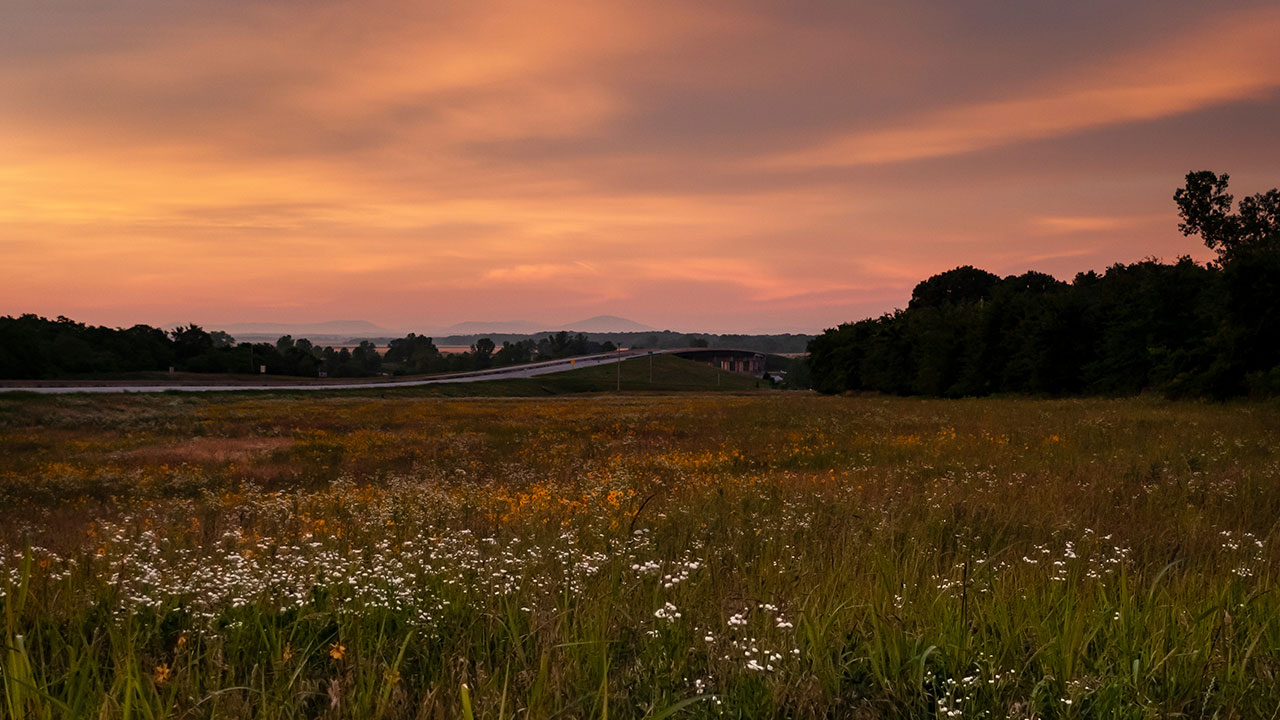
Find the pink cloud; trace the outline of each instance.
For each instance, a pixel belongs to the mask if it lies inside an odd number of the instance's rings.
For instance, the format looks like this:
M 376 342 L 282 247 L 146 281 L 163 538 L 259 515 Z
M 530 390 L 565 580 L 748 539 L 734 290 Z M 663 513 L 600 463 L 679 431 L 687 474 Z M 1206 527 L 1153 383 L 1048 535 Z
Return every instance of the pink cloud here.
M 1219 21 L 1141 51 L 1124 53 L 1051 81 L 1046 88 L 1004 98 L 945 107 L 896 122 L 885 128 L 859 131 L 798 151 L 766 159 L 768 164 L 785 166 L 832 165 L 873 165 L 960 154 L 1013 143 L 1068 134 L 1098 127 L 1147 120 L 1189 112 L 1217 104 L 1259 98 L 1280 86 L 1280 43 L 1276 43 L 1276 29 L 1280 24 L 1280 11 L 1273 8 L 1234 14 Z

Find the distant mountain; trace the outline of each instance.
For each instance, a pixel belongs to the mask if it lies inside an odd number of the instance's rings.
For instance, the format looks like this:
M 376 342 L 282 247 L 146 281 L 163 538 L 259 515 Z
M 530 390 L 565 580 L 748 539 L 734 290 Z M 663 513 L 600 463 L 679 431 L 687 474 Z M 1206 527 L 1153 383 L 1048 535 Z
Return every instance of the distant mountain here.
M 601 315 L 577 321 L 565 323 L 550 323 L 521 320 L 503 321 L 467 321 L 436 330 L 435 334 L 443 336 L 485 334 L 533 334 L 541 332 L 565 330 L 575 332 L 636 332 L 653 330 L 653 328 L 622 317 Z
M 562 329 L 578 332 L 594 333 L 639 332 L 651 331 L 655 328 L 624 318 L 610 315 L 600 315 L 575 322 L 563 324 Z
M 295 337 L 303 337 L 311 335 L 317 335 L 361 337 L 379 337 L 398 336 L 398 332 L 361 320 L 345 320 L 311 323 L 291 323 L 257 322 L 234 323 L 221 325 L 208 325 L 207 330 L 223 330 L 234 337 L 242 335 L 291 335 Z
M 516 320 L 518 321 L 466 321 L 437 330 L 434 334 L 441 335 L 468 335 L 489 333 L 500 334 L 532 334 L 547 328 L 544 323 Z

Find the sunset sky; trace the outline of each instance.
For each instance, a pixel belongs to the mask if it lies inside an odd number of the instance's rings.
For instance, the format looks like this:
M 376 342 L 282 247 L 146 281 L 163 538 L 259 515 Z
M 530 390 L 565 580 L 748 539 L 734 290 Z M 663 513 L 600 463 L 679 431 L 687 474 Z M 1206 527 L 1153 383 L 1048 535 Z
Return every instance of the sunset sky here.
M 474 320 L 527 319 L 550 324 L 608 313 L 658 327 L 693 331 L 817 330 L 904 306 L 917 280 L 968 263 L 1002 274 L 1038 269 L 1069 280 L 1076 272 L 1149 257 L 1210 256 L 1197 239 L 1181 236 L 1171 195 L 1191 169 L 1230 172 L 1237 197 L 1280 185 L 1280 3 L 1147 0 L 1114 3 L 997 1 L 975 2 L 507 2 L 7 0 L 0 6 L 0 315 L 30 312 L 110 325 L 361 319 L 404 331 Z

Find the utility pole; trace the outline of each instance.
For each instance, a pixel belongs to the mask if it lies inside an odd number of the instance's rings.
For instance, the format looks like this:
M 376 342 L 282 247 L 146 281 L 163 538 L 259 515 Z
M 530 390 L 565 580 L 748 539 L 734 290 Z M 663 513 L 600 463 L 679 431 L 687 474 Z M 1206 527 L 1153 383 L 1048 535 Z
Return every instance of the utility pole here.
M 616 392 L 620 393 L 621 381 L 621 348 L 620 345 L 616 347 L 617 357 L 616 363 L 617 369 Z
M 649 383 L 652 384 L 653 382 L 653 357 L 654 353 L 651 349 L 648 353 L 650 362 L 649 363 Z

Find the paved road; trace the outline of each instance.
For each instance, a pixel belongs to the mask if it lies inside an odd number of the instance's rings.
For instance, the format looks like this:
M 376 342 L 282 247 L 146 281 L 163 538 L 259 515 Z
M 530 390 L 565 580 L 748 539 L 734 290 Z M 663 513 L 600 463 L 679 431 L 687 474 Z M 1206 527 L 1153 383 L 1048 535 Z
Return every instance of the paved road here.
M 314 383 L 233 385 L 229 384 L 209 385 L 152 384 L 148 385 L 98 385 L 16 386 L 0 387 L 0 392 L 29 392 L 45 394 L 89 393 L 219 392 L 286 391 L 316 391 L 400 387 L 524 378 L 611 363 L 649 354 L 649 350 L 634 350 L 525 364 L 506 368 L 467 372 L 410 379 L 389 379 L 354 383 Z M 654 353 L 667 354 L 675 350 L 655 350 Z

